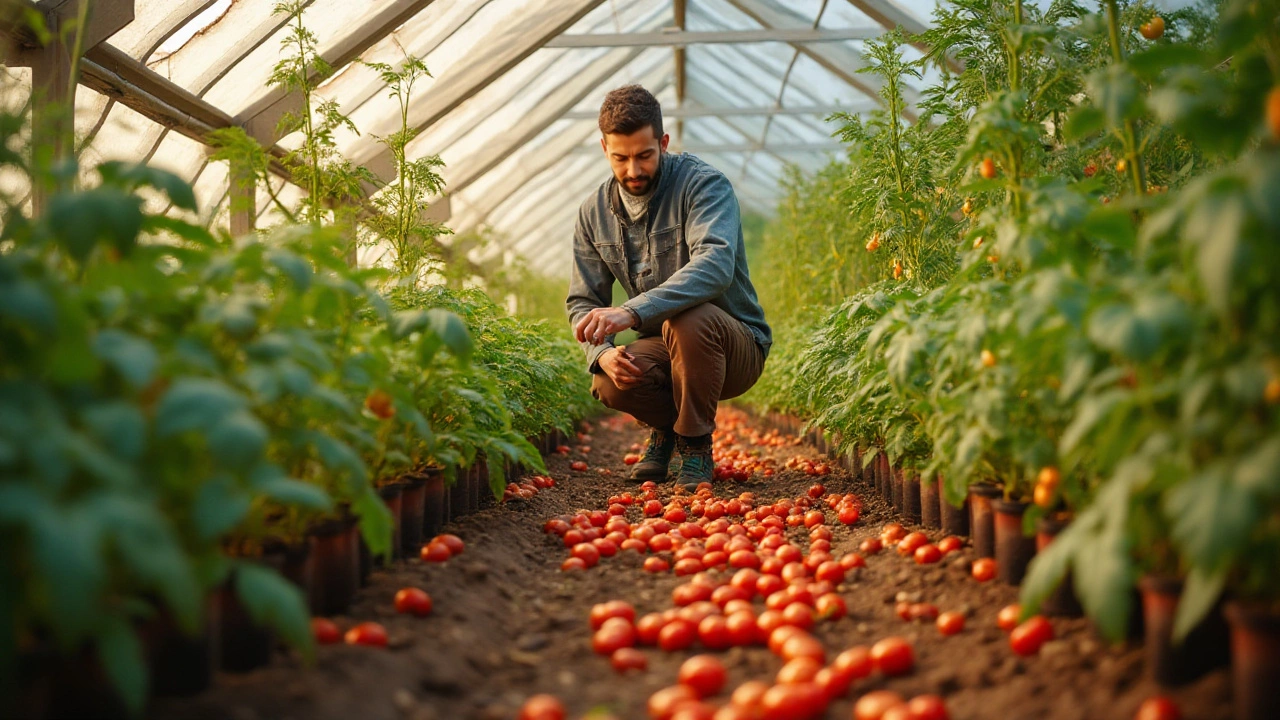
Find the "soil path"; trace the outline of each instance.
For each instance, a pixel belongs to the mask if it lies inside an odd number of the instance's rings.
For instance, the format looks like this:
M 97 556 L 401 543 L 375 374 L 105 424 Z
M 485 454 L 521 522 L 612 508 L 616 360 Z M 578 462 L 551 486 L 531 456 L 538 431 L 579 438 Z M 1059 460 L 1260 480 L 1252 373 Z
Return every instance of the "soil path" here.
M 672 590 L 686 578 L 644 572 L 638 555 L 626 551 L 585 572 L 562 573 L 559 568 L 567 553 L 556 536 L 543 533 L 545 520 L 581 510 L 605 510 L 609 496 L 637 489 L 625 477 L 624 456 L 644 435 L 630 419 L 612 417 L 589 424 L 591 452 L 551 456 L 546 463 L 558 486 L 532 498 L 491 507 L 452 523 L 446 530 L 465 539 L 466 552 L 439 566 L 413 559 L 374 573 L 347 616 L 334 618 L 343 630 L 364 619 L 384 623 L 391 637 L 388 650 L 341 646 L 319 647 L 317 664 L 307 668 L 289 653 L 279 653 L 270 666 L 246 675 L 219 675 L 214 688 L 194 698 L 156 700 L 149 714 L 154 718 L 194 720 L 405 720 L 512 719 L 527 696 L 544 692 L 562 697 L 574 719 L 598 708 L 620 718 L 646 718 L 645 703 L 651 693 L 674 683 L 680 662 L 701 649 L 670 653 L 644 647 L 650 665 L 646 673 L 617 676 L 607 659 L 591 652 L 588 612 L 593 604 L 621 598 L 634 604 L 640 615 L 672 608 Z M 851 718 L 853 699 L 869 689 L 889 688 L 907 697 L 927 692 L 944 696 L 952 719 L 1092 720 L 1132 718 L 1139 703 L 1158 689 L 1144 678 L 1140 647 L 1109 648 L 1099 641 L 1085 620 L 1053 619 L 1057 638 L 1031 659 L 1015 657 L 994 620 L 999 608 L 1016 601 L 1016 589 L 993 581 L 980 585 L 967 574 L 973 551 L 966 548 L 933 566 L 920 566 L 890 550 L 870 557 L 837 588 L 850 609 L 848 618 L 819 624 L 813 631 L 832 657 L 841 650 L 897 634 L 915 646 L 916 669 L 906 677 L 865 679 L 829 709 L 826 718 Z M 860 521 L 848 528 L 827 511 L 836 559 L 897 518 L 871 490 L 839 470 L 822 480 L 829 492 L 858 494 L 864 503 Z M 1221 670 L 1186 688 L 1167 693 L 1181 705 L 1184 719 L 1227 720 L 1230 716 L 1228 678 Z M 964 632 L 944 639 L 932 623 L 907 623 L 895 616 L 894 603 L 900 593 L 969 615 Z M 774 478 L 716 484 L 718 497 L 753 491 L 761 501 L 800 497 L 815 480 L 798 471 L 780 470 Z M 727 692 L 748 679 L 770 680 L 783 663 L 762 646 L 721 652 L 730 674 Z M 436 611 L 425 620 L 394 614 L 393 593 L 405 586 L 418 586 L 431 593 Z M 782 461 L 796 455 L 818 458 L 813 447 L 749 448 Z M 807 552 L 807 533 L 801 528 L 787 530 L 788 538 Z M 592 465 L 588 472 L 571 472 L 570 462 L 585 459 Z M 728 411 L 728 425 L 747 423 L 745 416 Z M 632 522 L 639 517 L 638 505 L 627 513 Z M 665 502 L 672 488 L 659 488 Z

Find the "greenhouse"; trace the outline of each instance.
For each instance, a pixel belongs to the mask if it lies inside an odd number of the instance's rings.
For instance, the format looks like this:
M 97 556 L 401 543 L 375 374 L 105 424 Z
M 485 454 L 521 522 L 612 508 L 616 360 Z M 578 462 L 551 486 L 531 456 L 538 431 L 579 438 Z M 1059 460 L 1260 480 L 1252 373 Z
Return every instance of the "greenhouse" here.
M 0 0 L 0 701 L 0 718 L 651 720 L 1280 719 L 1280 1 L 1261 0 Z

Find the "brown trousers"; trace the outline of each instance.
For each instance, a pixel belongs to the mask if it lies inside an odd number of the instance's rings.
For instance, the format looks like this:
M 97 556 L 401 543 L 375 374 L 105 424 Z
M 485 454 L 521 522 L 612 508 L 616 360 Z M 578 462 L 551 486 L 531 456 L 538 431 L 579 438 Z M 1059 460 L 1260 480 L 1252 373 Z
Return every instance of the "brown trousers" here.
M 604 372 L 594 375 L 592 395 L 607 407 L 630 414 L 648 426 L 661 429 L 673 428 L 677 434 L 692 438 L 709 434 L 715 429 L 715 418 L 718 401 L 742 395 L 754 385 L 762 373 L 765 359 L 764 353 L 746 325 L 710 303 L 692 307 L 663 322 L 661 337 L 645 337 L 625 346 L 644 375 L 645 381 L 629 389 L 619 389 Z

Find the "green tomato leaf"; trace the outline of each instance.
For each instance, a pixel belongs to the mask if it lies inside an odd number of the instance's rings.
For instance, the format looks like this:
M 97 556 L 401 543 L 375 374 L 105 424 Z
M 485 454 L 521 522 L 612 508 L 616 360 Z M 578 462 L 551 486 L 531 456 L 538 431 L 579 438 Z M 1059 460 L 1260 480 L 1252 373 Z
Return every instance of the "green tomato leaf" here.
M 218 465 L 231 469 L 240 470 L 250 467 L 261 458 L 269 438 L 265 425 L 257 418 L 246 410 L 238 410 L 230 413 L 221 419 L 209 432 L 207 436 L 210 451 Z
M 58 312 L 55 304 L 43 287 L 35 281 L 23 278 L 15 278 L 0 284 L 0 318 L 11 319 L 25 325 L 45 337 L 53 336 L 57 331 Z
M 390 561 L 392 521 L 389 510 L 378 494 L 370 487 L 366 486 L 366 490 L 357 497 L 351 509 L 359 516 L 361 534 L 371 553 L 376 556 L 381 555 Z
M 305 293 L 311 286 L 314 274 L 312 267 L 305 259 L 289 251 L 281 249 L 274 249 L 267 253 L 267 260 L 288 276 L 299 293 Z
M 1213 609 L 1222 594 L 1228 574 L 1225 569 L 1212 572 L 1198 566 L 1192 566 L 1187 576 L 1181 596 L 1178 601 L 1173 633 L 1174 643 L 1181 643 L 1187 636 Z
M 112 616 L 104 622 L 97 635 L 97 648 L 102 667 L 132 715 L 140 718 L 147 697 L 148 677 L 147 668 L 141 644 L 130 623 L 123 618 Z
M 245 399 L 221 381 L 206 378 L 184 377 L 176 380 L 162 398 L 156 410 L 156 431 L 161 438 L 197 429 L 211 429 L 226 416 L 245 407 Z
M 242 491 L 231 476 L 224 474 L 218 474 L 202 483 L 196 495 L 192 509 L 192 514 L 196 533 L 204 541 L 214 541 L 235 528 L 247 517 L 252 506 L 253 497 Z
M 159 364 L 159 356 L 152 344 L 148 341 L 126 332 L 116 329 L 108 328 L 97 333 L 93 340 L 93 351 L 98 358 L 112 367 L 135 388 L 141 388 L 150 383 Z
M 1125 637 L 1134 579 L 1130 554 L 1122 532 L 1118 529 L 1109 528 L 1097 535 L 1082 541 L 1080 551 L 1075 554 L 1073 580 L 1080 600 L 1089 617 L 1093 619 L 1103 637 L 1116 643 Z
M 1219 464 L 1206 469 L 1196 476 L 1173 487 L 1163 497 L 1163 510 L 1171 525 L 1171 538 L 1193 565 L 1213 570 L 1223 569 L 1232 558 L 1242 551 L 1258 517 L 1259 508 L 1252 495 L 1230 481 L 1225 465 Z
M 1234 482 L 1242 489 L 1268 500 L 1280 499 L 1280 437 L 1273 436 L 1241 458 L 1235 469 Z
M 133 461 L 140 458 L 146 447 L 147 437 L 146 419 L 139 408 L 124 401 L 112 401 L 91 406 L 85 409 L 81 415 L 86 427 L 95 439 L 108 448 L 117 456 L 126 460 Z
M 143 222 L 142 199 L 115 187 L 103 186 L 94 189 L 59 193 L 51 198 L 46 217 L 54 236 L 73 258 L 79 261 L 85 260 L 100 241 L 105 241 L 124 253 L 128 253 L 135 245 Z

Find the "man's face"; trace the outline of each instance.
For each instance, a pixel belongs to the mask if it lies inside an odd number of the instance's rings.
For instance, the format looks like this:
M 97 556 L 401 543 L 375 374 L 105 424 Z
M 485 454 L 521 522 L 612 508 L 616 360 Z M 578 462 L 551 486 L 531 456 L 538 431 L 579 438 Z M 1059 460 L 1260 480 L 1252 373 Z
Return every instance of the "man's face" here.
M 614 175 L 624 190 L 635 196 L 643 196 L 650 190 L 658 169 L 661 155 L 666 151 L 670 137 L 665 134 L 660 138 L 655 137 L 652 126 L 646 126 L 629 135 L 607 134 L 601 140 L 603 150 L 608 158 Z

